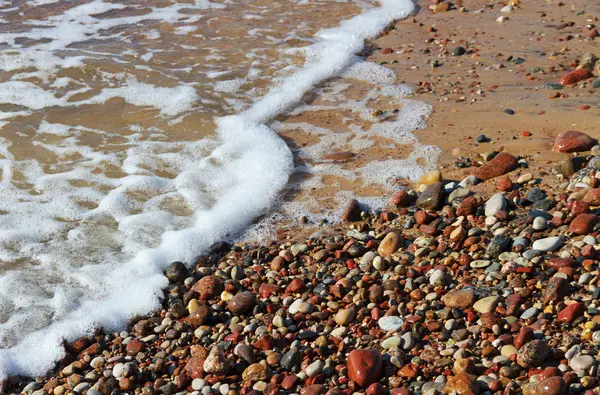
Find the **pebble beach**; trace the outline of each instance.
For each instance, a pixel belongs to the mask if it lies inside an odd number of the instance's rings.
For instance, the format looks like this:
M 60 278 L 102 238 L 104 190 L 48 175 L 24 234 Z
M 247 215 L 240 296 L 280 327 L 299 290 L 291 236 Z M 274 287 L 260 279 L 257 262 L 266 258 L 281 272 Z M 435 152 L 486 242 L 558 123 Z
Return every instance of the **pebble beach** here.
M 336 395 L 365 394 L 374 395 L 555 395 L 600 394 L 600 129 L 598 95 L 600 88 L 598 5 L 579 1 L 569 4 L 542 1 L 478 2 L 423 1 L 416 16 L 392 25 L 382 36 L 370 42 L 363 56 L 398 71 L 408 67 L 414 74 L 398 73 L 406 83 L 416 87 L 415 95 L 435 108 L 426 128 L 418 133 L 419 139 L 444 149 L 438 168 L 386 195 L 387 206 L 376 210 L 361 202 L 361 191 L 343 203 L 343 212 L 335 224 L 324 224 L 317 218 L 294 218 L 282 225 L 269 240 L 215 243 L 193 262 L 172 262 L 164 272 L 169 284 L 162 293 L 162 308 L 149 315 L 132 318 L 127 328 L 113 333 L 97 327 L 94 334 L 64 344 L 64 356 L 45 377 L 12 376 L 0 383 L 3 394 L 106 394 Z M 520 47 L 510 55 L 511 40 L 498 44 L 498 34 L 520 38 L 524 24 L 509 25 L 512 20 L 549 18 L 535 38 L 545 50 L 542 55 Z M 477 17 L 483 13 L 493 14 L 494 32 L 480 48 L 454 19 L 474 17 L 469 29 L 487 29 Z M 375 160 L 381 152 L 334 152 L 327 155 L 352 167 L 352 160 Z M 410 49 L 396 43 L 417 24 L 422 31 Z M 497 60 L 482 64 L 479 53 L 486 52 Z M 452 70 L 474 70 L 459 78 Z M 504 91 L 501 81 L 512 78 Z

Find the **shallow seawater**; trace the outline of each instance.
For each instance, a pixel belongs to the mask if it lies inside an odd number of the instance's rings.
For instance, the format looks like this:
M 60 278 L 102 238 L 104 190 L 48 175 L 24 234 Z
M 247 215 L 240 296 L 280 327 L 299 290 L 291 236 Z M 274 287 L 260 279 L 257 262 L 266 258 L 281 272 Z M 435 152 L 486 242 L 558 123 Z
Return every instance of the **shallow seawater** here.
M 410 89 L 395 85 L 396 76 L 383 67 L 362 61 L 358 55 L 365 38 L 373 37 L 392 21 L 404 17 L 414 10 L 409 0 L 376 2 L 360 1 L 174 1 L 170 0 L 84 1 L 29 0 L 0 2 L 0 263 L 0 374 L 40 374 L 61 356 L 60 339 L 76 337 L 100 325 L 119 329 L 131 315 L 150 311 L 158 306 L 164 265 L 176 259 L 190 262 L 211 243 L 241 234 L 259 215 L 274 221 L 312 212 L 351 193 L 345 185 L 373 191 L 394 186 L 391 180 L 415 178 L 435 162 L 436 148 L 421 146 L 411 132 L 422 127 L 431 108 L 408 98 Z M 388 148 L 376 154 L 377 160 L 338 163 L 321 159 L 329 153 L 347 151 L 370 158 L 382 143 Z M 378 205 L 375 192 L 364 199 Z

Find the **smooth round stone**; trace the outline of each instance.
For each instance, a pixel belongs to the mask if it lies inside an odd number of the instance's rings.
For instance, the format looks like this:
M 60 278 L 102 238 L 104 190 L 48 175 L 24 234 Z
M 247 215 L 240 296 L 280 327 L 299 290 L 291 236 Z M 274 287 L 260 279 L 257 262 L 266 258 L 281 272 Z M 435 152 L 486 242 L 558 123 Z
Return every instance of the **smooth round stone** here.
M 336 337 L 343 337 L 347 332 L 347 327 L 338 327 L 331 331 L 331 336 Z
M 476 176 L 472 175 L 470 175 L 463 179 L 458 185 L 459 187 L 466 188 L 468 189 L 477 184 L 478 180 Z
M 82 382 L 78 384 L 73 388 L 73 392 L 78 393 L 82 393 L 89 389 L 90 385 L 91 384 L 86 382 Z
M 519 254 L 514 252 L 504 252 L 500 254 L 498 258 L 501 262 L 512 261 L 519 259 Z
M 370 265 L 373 261 L 376 255 L 377 254 L 373 251 L 368 251 L 361 257 L 360 262 L 361 265 Z
M 573 345 L 565 354 L 565 358 L 569 360 L 573 358 L 581 352 L 581 346 L 577 345 Z
M 451 202 L 457 199 L 460 199 L 466 197 L 470 194 L 470 190 L 466 188 L 461 188 L 456 189 L 449 194 L 448 198 L 448 202 Z
M 324 365 L 323 361 L 319 360 L 318 360 L 310 364 L 306 369 L 306 373 L 308 377 L 314 377 L 320 373 L 321 373 L 322 369 L 323 369 Z
M 575 371 L 586 371 L 591 367 L 594 362 L 594 358 L 592 356 L 588 355 L 580 355 L 573 358 L 569 361 L 569 366 Z
M 521 314 L 520 319 L 524 319 L 525 320 L 530 319 L 534 317 L 539 313 L 539 309 L 535 307 L 530 307 Z
M 539 251 L 548 252 L 554 251 L 563 245 L 563 238 L 560 236 L 553 236 L 555 237 L 550 237 L 537 240 L 534 242 L 532 248 Z
M 492 217 L 496 215 L 500 211 L 505 210 L 507 203 L 505 198 L 502 193 L 497 193 L 490 198 L 485 204 L 485 215 L 488 217 Z
M 413 347 L 415 342 L 414 339 L 412 332 L 406 332 L 401 336 L 402 342 L 402 347 L 404 350 L 408 350 L 412 348 Z
M 498 355 L 494 357 L 492 361 L 495 364 L 505 364 L 511 361 L 510 360 L 508 357 L 507 357 L 503 355 Z
M 291 314 L 304 313 L 308 313 L 312 311 L 312 304 L 308 303 L 301 299 L 296 299 L 289 307 L 288 312 Z
M 450 320 L 446 321 L 444 325 L 445 329 L 450 331 L 454 329 L 455 329 L 456 325 L 456 320 L 454 319 L 448 319 Z
M 400 345 L 402 341 L 401 337 L 397 336 L 393 336 L 384 340 L 381 344 L 381 346 L 385 349 L 398 348 Z
M 123 373 L 124 365 L 123 363 L 118 363 L 113 367 L 112 371 L 112 375 L 117 378 L 118 378 L 122 377 Z
M 494 310 L 500 300 L 500 297 L 496 296 L 490 296 L 481 299 L 476 302 L 473 306 L 474 310 L 475 310 L 480 313 L 488 313 Z
M 511 345 L 506 345 L 501 348 L 501 355 L 505 356 L 505 357 L 509 358 L 513 355 L 518 353 L 518 349 L 515 346 Z
M 349 324 L 352 320 L 354 317 L 354 310 L 350 309 L 342 309 L 336 314 L 335 319 L 336 323 L 343 326 Z
M 547 221 L 545 218 L 541 217 L 536 217 L 533 222 L 533 224 L 532 226 L 534 230 L 544 230 L 547 226 Z
M 532 173 L 526 173 L 522 175 L 517 179 L 517 183 L 521 184 L 526 183 L 532 180 L 533 178 L 533 177 Z
M 543 255 L 544 253 L 543 251 L 535 249 L 530 249 L 532 250 L 528 250 L 523 253 L 523 257 L 528 260 L 530 260 L 536 257 Z
M 28 385 L 24 387 L 22 392 L 26 393 L 38 390 L 41 386 L 40 384 L 34 381 L 34 382 L 29 383 Z
M 584 243 L 590 245 L 596 245 L 597 243 L 597 242 L 596 238 L 590 235 L 588 235 L 584 237 L 583 240 Z
M 581 275 L 578 281 L 578 283 L 584 285 L 588 283 L 591 280 L 592 276 L 590 273 L 586 272 Z
M 399 317 L 395 316 L 385 316 L 380 318 L 378 322 L 379 327 L 384 331 L 393 332 L 399 331 L 402 327 L 405 321 Z
M 478 268 L 484 268 L 488 267 L 491 263 L 491 261 L 487 260 L 475 260 L 470 263 L 471 268 L 477 269 Z

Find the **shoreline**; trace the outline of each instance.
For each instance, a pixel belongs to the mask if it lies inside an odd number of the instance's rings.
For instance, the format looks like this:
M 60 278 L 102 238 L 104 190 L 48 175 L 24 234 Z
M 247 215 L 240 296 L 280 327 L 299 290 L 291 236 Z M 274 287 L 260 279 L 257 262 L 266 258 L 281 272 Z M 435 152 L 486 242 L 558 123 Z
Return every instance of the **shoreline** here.
M 372 43 L 374 51 L 366 60 L 384 63 L 417 89 L 414 97 L 434 106 L 426 129 L 415 132 L 423 144 L 441 145 L 440 173 L 431 172 L 412 192 L 388 197 L 396 203 L 379 212 L 367 213 L 348 206 L 349 223 L 333 226 L 316 238 L 307 238 L 295 225 L 278 233 L 282 241 L 237 245 L 228 251 L 223 243 L 199 259 L 189 274 L 181 265 L 171 265 L 166 275 L 170 280 L 161 312 L 133 321 L 127 331 L 79 339 L 67 346 L 68 355 L 50 375 L 36 379 L 10 378 L 4 392 L 17 393 L 27 387 L 30 394 L 67 393 L 108 394 L 115 390 L 144 394 L 189 392 L 233 394 L 346 394 L 365 391 L 370 394 L 450 393 L 492 393 L 545 395 L 587 391 L 598 387 L 598 345 L 600 334 L 596 284 L 598 272 L 597 228 L 599 199 L 580 184 L 568 186 L 566 180 L 590 158 L 575 159 L 549 150 L 559 133 L 574 128 L 598 138 L 597 88 L 590 87 L 599 76 L 598 68 L 592 68 L 595 77 L 559 90 L 539 88 L 554 83 L 577 66 L 565 60 L 580 59 L 599 39 L 573 38 L 565 44 L 575 49 L 556 55 L 559 66 L 537 57 L 530 66 L 543 68 L 539 75 L 528 70 L 531 59 L 516 51 L 526 62 L 512 67 L 503 50 L 490 61 L 499 45 L 467 45 L 471 32 L 449 30 L 458 15 L 473 16 L 454 9 L 431 14 L 424 3 L 413 24 L 409 17 Z M 448 183 L 468 185 L 472 173 L 483 175 L 491 162 L 493 169 L 506 165 L 508 180 L 502 175 L 479 184 L 443 192 Z M 535 12 L 536 2 L 524 2 L 507 14 L 510 19 L 489 29 L 508 28 Z M 551 41 L 578 28 L 586 17 L 574 13 L 566 17 L 577 22 L 562 29 L 543 26 L 557 31 L 542 38 Z M 410 56 L 399 43 L 412 31 L 414 42 L 440 45 L 440 54 L 415 45 Z M 530 246 L 541 241 L 560 249 L 538 255 Z M 456 73 L 473 69 L 479 84 L 454 78 Z M 577 181 L 598 187 L 594 166 L 587 179 L 577 176 Z M 441 45 L 443 27 L 461 37 Z M 493 83 L 516 75 L 524 81 L 514 84 Z M 445 63 L 429 70 L 433 54 Z M 562 8 L 548 5 L 549 20 Z M 441 94 L 448 82 L 456 92 Z M 584 153 L 592 147 L 584 136 L 573 140 L 587 142 Z M 462 55 L 451 55 L 459 47 L 467 47 Z M 470 25 L 475 30 L 493 18 Z M 503 157 L 503 153 L 513 154 L 524 161 Z M 451 204 L 441 204 L 448 195 L 454 198 Z M 457 141 L 463 142 L 460 152 L 454 150 Z M 471 167 L 457 167 L 457 162 L 470 163 Z M 559 241 L 547 239 L 569 234 Z M 575 127 L 569 117 L 578 117 Z
M 473 177 L 468 177 L 450 194 L 444 194 L 444 186 L 453 181 L 440 182 L 440 172 L 430 172 L 423 180 L 424 192 L 406 191 L 394 195 L 389 209 L 376 213 L 363 213 L 355 200 L 347 204 L 342 232 L 305 240 L 237 246 L 219 242 L 188 271 L 181 263 L 173 263 L 166 272 L 170 284 L 164 295 L 163 309 L 151 316 L 133 320 L 127 331 L 84 337 L 66 345 L 67 355 L 50 377 L 8 383 L 7 393 L 25 389 L 30 393 L 65 393 L 110 394 L 114 389 L 131 393 L 162 393 L 281 394 L 286 393 L 342 395 L 365 391 L 369 394 L 454 393 L 563 394 L 567 388 L 583 392 L 597 387 L 600 334 L 600 290 L 597 286 L 599 217 L 600 188 L 570 194 L 540 189 L 539 178 L 510 172 L 490 181 L 502 190 L 488 199 L 466 192 Z M 477 170 L 480 177 L 499 167 L 497 158 Z

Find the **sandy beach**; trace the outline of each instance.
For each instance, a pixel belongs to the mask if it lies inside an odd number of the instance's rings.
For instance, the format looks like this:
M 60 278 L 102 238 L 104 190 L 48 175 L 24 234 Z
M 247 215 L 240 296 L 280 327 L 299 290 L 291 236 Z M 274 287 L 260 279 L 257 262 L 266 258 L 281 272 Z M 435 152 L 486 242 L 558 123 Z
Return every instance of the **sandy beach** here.
M 64 343 L 65 357 L 44 377 L 10 377 L 1 383 L 3 394 L 101 394 L 346 395 L 361 393 L 372 395 L 502 394 L 507 395 L 591 395 L 599 393 L 600 357 L 600 214 L 600 145 L 600 64 L 590 54 L 600 55 L 597 27 L 600 5 L 587 1 L 512 0 L 511 4 L 468 0 L 460 2 L 420 1 L 417 14 L 390 26 L 382 36 L 368 43 L 361 56 L 395 71 L 399 82 L 415 90 L 406 98 L 431 105 L 425 128 L 416 128 L 417 140 L 397 141 L 379 134 L 369 146 L 352 145 L 361 135 L 349 126 L 365 122 L 359 112 L 347 107 L 321 109 L 329 103 L 324 95 L 305 95 L 302 105 L 306 109 L 277 116 L 278 131 L 292 152 L 309 151 L 323 142 L 314 134 L 285 126 L 307 123 L 343 134 L 345 140 L 332 150 L 320 149 L 318 157 L 295 156 L 296 165 L 304 161 L 312 167 L 338 165 L 337 172 L 319 174 L 295 173 L 290 182 L 321 179 L 312 189 L 288 189 L 288 202 L 311 199 L 318 203 L 306 217 L 288 217 L 276 224 L 270 241 L 232 243 L 230 239 L 217 243 L 193 262 L 172 262 L 164 273 L 169 283 L 162 297 L 162 308 L 147 316 L 133 318 L 126 329 L 112 333 L 97 327 L 95 334 Z M 416 148 L 440 147 L 439 160 L 422 165 L 432 169 L 416 182 L 400 178 L 373 185 L 363 178 L 346 178 L 352 171 L 379 162 L 412 158 Z M 372 88 L 345 75 L 339 81 L 353 83 L 343 92 L 348 102 L 364 100 L 375 121 L 396 118 L 408 104 L 369 96 Z M 365 202 L 372 197 L 386 201 L 386 207 L 372 211 Z M 334 211 L 337 223 L 322 223 Z M 419 165 L 428 155 L 414 159 Z

